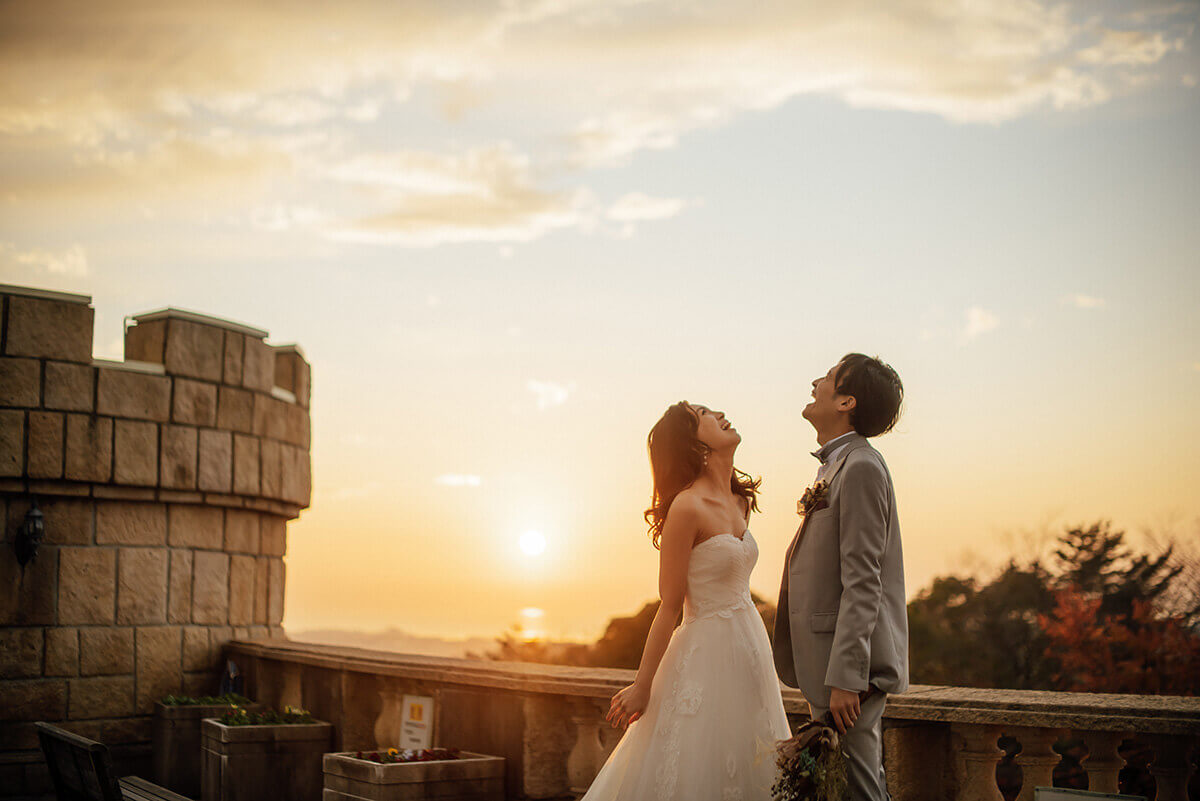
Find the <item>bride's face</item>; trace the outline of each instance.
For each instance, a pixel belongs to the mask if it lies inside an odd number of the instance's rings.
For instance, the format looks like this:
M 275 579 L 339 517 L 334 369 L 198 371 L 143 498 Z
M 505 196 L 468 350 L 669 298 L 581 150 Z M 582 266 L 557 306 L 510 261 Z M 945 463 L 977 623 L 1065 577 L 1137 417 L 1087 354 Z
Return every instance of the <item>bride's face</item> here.
M 702 405 L 692 403 L 692 410 L 696 415 L 698 423 L 697 438 L 715 451 L 735 448 L 741 441 L 740 435 L 726 418 L 723 412 L 713 411 Z

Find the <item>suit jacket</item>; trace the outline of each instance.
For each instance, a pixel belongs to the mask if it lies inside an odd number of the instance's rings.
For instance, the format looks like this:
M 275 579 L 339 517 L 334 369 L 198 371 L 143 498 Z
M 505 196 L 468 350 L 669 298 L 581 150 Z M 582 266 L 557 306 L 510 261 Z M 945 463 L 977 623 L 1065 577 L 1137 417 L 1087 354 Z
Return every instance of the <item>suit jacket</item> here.
M 831 687 L 860 692 L 872 685 L 887 693 L 903 692 L 908 686 L 908 633 L 901 540 L 893 483 L 883 458 L 863 436 L 855 433 L 825 474 L 829 487 L 825 505 L 808 513 L 786 554 L 773 636 L 773 655 L 778 677 L 788 686 L 799 688 L 814 706 L 828 707 Z

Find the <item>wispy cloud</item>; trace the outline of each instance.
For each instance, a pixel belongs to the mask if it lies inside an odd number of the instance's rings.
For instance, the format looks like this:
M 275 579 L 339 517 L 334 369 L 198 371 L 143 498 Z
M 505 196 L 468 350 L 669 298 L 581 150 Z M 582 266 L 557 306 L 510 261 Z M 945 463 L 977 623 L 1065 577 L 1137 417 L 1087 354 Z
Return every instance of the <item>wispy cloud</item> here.
M 607 210 L 606 215 L 609 219 L 620 222 L 635 222 L 665 219 L 677 215 L 686 205 L 686 201 L 680 198 L 652 197 L 642 193 L 635 192 L 626 194 L 617 199 Z
M 41 248 L 21 249 L 10 243 L 0 243 L 0 264 L 6 263 L 12 266 L 75 278 L 87 276 L 90 271 L 86 250 L 80 245 L 74 244 L 62 249 L 45 249 Z
M 995 330 L 999 325 L 999 319 L 994 313 L 981 307 L 974 306 L 967 309 L 965 315 L 965 325 L 963 331 L 963 335 L 966 340 L 972 340 L 985 333 Z
M 1104 298 L 1082 294 L 1073 294 L 1066 296 L 1063 300 L 1064 303 L 1080 309 L 1098 310 L 1106 307 L 1107 303 Z
M 527 381 L 527 389 L 534 395 L 537 408 L 541 411 L 566 403 L 570 395 L 574 391 L 575 385 L 549 381 L 531 379 Z
M 480 476 L 472 474 L 465 474 L 450 473 L 437 476 L 434 480 L 436 484 L 449 487 L 477 487 L 481 486 L 482 480 Z

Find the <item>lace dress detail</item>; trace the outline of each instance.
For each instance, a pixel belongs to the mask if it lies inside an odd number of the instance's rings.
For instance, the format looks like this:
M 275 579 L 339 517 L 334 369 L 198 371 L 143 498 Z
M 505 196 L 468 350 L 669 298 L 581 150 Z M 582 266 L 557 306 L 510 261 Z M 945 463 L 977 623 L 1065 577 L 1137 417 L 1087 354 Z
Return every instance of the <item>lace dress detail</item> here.
M 683 622 L 673 633 L 653 681 L 648 705 L 641 718 L 630 725 L 580 801 L 770 801 L 775 774 L 774 753 L 776 741 L 790 736 L 765 628 L 751 597 L 748 581 L 758 556 L 757 544 L 748 530 L 741 535 L 722 534 L 705 540 L 693 547 L 689 562 Z

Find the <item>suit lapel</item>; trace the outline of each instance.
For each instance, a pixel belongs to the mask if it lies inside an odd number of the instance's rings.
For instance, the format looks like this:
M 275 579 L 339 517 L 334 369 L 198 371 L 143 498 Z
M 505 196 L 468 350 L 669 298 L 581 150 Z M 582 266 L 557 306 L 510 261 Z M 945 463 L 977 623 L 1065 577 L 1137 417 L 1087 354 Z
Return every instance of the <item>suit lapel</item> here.
M 850 439 L 826 473 L 823 479 L 831 488 L 834 480 L 844 465 L 849 455 L 853 452 L 863 447 L 868 447 L 869 443 L 867 439 L 856 433 Z M 815 512 L 820 510 L 815 510 L 805 515 L 802 524 L 785 556 L 785 572 L 791 562 L 791 558 L 802 541 L 809 521 Z

